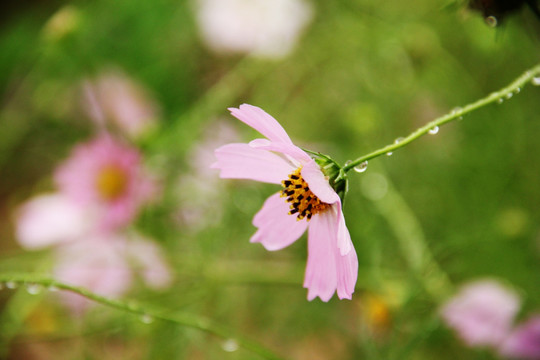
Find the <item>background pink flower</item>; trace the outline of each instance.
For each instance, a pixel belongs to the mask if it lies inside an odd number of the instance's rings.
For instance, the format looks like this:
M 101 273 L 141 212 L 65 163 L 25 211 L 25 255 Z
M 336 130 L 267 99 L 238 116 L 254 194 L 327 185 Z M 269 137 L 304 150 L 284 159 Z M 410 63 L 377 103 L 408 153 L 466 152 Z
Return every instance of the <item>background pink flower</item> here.
M 461 339 L 471 346 L 489 346 L 498 347 L 510 331 L 514 319 L 520 307 L 520 299 L 517 294 L 493 280 L 481 280 L 469 284 L 463 287 L 458 294 L 451 299 L 442 307 L 441 314 L 446 324 L 457 332 Z
M 528 319 L 527 321 L 515 328 L 505 340 L 500 349 L 500 354 L 504 357 L 514 359 L 540 360 L 540 315 L 535 315 Z
M 73 241 L 88 233 L 94 224 L 93 218 L 95 217 L 93 213 L 87 209 L 78 205 L 68 197 L 58 193 L 54 193 L 36 196 L 19 207 L 16 220 L 16 237 L 19 243 L 24 247 L 28 249 L 37 249 L 47 247 L 51 245 Z
M 352 297 L 357 278 L 358 260 L 342 212 L 340 198 L 330 185 L 327 178 L 318 165 L 308 154 L 293 144 L 286 132 L 274 118 L 259 108 L 245 104 L 230 110 L 233 115 L 268 138 L 255 140 L 247 144 L 230 144 L 222 146 L 215 151 L 217 161 L 211 167 L 219 169 L 221 178 L 247 179 L 283 185 L 285 189 L 269 197 L 254 218 L 253 223 L 258 229 L 251 238 L 251 242 L 259 242 L 268 250 L 279 250 L 295 242 L 308 228 L 308 257 L 304 285 L 308 290 L 308 300 L 318 297 L 327 302 L 336 291 L 340 299 Z
M 75 147 L 70 157 L 56 170 L 55 179 L 60 191 L 80 205 L 94 209 L 99 213 L 99 222 L 102 228 L 106 230 L 114 229 L 127 225 L 134 219 L 142 205 L 152 200 L 156 194 L 156 187 L 154 182 L 143 169 L 140 155 L 138 151 L 120 142 L 105 134 L 89 142 L 81 144 Z
M 156 126 L 156 122 L 159 115 L 159 107 L 142 86 L 121 72 L 116 70 L 110 70 L 103 73 L 95 79 L 86 80 L 83 84 L 83 105 L 89 117 L 101 127 L 112 125 L 127 135 L 133 138 L 137 138 Z
M 73 285 L 83 287 L 101 295 L 114 298 L 118 298 L 127 292 L 133 284 L 134 274 L 140 274 L 146 285 L 154 289 L 162 289 L 170 285 L 172 280 L 172 274 L 159 247 L 154 243 L 136 234 L 128 236 L 117 234 L 101 234 L 88 236 L 76 242 L 59 247 L 56 251 L 56 264 L 54 270 L 54 276 L 60 281 Z M 80 295 L 61 291 L 60 295 L 65 303 L 73 310 L 78 313 L 86 309 L 90 302 Z
M 121 296 L 129 289 L 133 281 L 133 276 L 127 259 L 124 255 L 125 251 L 125 243 L 123 239 L 118 237 L 90 237 L 57 249 L 54 277 L 59 280 L 68 284 L 86 288 L 98 294 L 114 298 Z M 80 295 L 61 291 L 60 295 L 63 301 L 74 311 L 79 313 L 92 303 Z

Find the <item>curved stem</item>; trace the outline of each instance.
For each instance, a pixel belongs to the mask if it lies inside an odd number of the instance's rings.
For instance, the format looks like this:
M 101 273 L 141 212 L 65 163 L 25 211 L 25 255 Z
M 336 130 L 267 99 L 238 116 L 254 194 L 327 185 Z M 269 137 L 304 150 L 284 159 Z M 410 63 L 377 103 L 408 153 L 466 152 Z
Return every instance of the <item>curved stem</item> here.
M 0 282 L 6 285 L 7 287 L 20 285 L 33 286 L 37 285 L 46 288 L 55 288 L 60 290 L 64 290 L 76 293 L 103 305 L 134 314 L 150 319 L 158 319 L 197 329 L 226 339 L 233 339 L 241 347 L 259 355 L 263 358 L 274 360 L 281 360 L 282 358 L 263 346 L 251 340 L 236 334 L 231 330 L 224 326 L 204 317 L 185 312 L 176 312 L 165 311 L 141 305 L 131 301 L 122 301 L 105 297 L 92 292 L 84 288 L 70 285 L 57 281 L 48 277 L 37 274 L 0 274 Z
M 344 166 L 343 170 L 347 172 L 356 166 L 366 161 L 396 150 L 406 145 L 429 132 L 430 130 L 441 126 L 445 124 L 460 118 L 464 115 L 492 103 L 506 98 L 510 98 L 514 93 L 518 91 L 527 83 L 540 74 L 540 63 L 534 67 L 528 70 L 506 87 L 498 91 L 492 93 L 486 97 L 476 101 L 461 108 L 456 108 L 449 113 L 434 120 L 419 128 L 406 137 L 399 140 L 399 141 L 374 151 L 351 162 Z

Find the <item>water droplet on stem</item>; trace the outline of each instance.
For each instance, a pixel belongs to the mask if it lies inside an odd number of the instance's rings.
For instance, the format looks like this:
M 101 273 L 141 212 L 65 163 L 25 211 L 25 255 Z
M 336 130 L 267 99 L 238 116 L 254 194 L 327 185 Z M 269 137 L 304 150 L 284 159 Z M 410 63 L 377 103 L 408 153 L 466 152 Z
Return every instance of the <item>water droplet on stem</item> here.
M 147 324 L 148 324 L 152 323 L 154 319 L 152 318 L 153 317 L 147 314 L 143 314 L 145 315 L 142 315 L 140 319 L 142 323 Z
M 540 86 L 540 76 L 536 76 L 538 77 L 533 77 L 531 81 L 532 84 L 536 86 Z
M 26 287 L 27 292 L 32 295 L 36 295 L 40 293 L 42 290 L 42 286 L 39 284 L 27 284 Z
M 361 173 L 365 172 L 367 170 L 368 162 L 366 161 L 363 162 L 353 168 L 355 172 Z
M 432 128 L 427 132 L 432 135 L 439 133 L 437 132 L 439 132 L 439 128 L 440 127 L 436 126 Z
M 17 284 L 13 281 L 7 281 L 5 284 L 6 288 L 11 289 L 15 289 L 17 288 Z
M 494 16 L 489 16 L 485 18 L 485 20 L 488 26 L 492 27 L 496 27 L 498 25 L 498 21 L 496 17 Z
M 388 156 L 392 156 L 393 154 L 393 152 L 389 151 L 391 152 L 387 152 L 386 155 Z
M 233 352 L 237 350 L 238 350 L 239 346 L 236 340 L 232 339 L 227 339 L 222 343 L 222 347 L 224 351 L 229 352 Z

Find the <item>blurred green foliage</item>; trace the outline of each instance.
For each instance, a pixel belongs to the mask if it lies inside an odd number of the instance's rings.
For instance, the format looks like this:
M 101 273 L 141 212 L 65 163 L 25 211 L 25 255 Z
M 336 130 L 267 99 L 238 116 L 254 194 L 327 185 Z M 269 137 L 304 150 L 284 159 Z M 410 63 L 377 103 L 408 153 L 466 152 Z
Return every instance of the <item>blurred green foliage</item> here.
M 516 14 L 495 30 L 487 26 L 480 16 L 457 5 L 445 7 L 439 2 L 425 0 L 380 2 L 371 0 L 313 1 L 316 14 L 291 55 L 280 61 L 211 53 L 201 42 L 195 19 L 193 3 L 186 1 L 110 1 L 98 0 L 30 6 L 14 10 L 0 25 L 0 236 L 0 268 L 4 271 L 45 271 L 47 252 L 27 253 L 16 244 L 13 229 L 16 207 L 31 196 L 52 189 L 51 173 L 75 144 L 93 135 L 92 124 L 80 110 L 77 88 L 83 79 L 111 67 L 118 68 L 146 87 L 162 108 L 159 128 L 138 143 L 149 166 L 163 179 L 164 200 L 143 212 L 137 227 L 164 247 L 175 272 L 175 283 L 167 292 L 153 293 L 138 285 L 128 296 L 174 311 L 180 310 L 208 316 L 292 359 L 490 359 L 492 354 L 468 349 L 436 319 L 440 300 L 427 293 L 398 246 L 400 237 L 421 236 L 454 285 L 480 277 L 497 277 L 515 286 L 525 299 L 525 311 L 540 310 L 540 214 L 537 207 L 540 202 L 540 87 L 529 86 L 503 104 L 486 107 L 444 127 L 436 135 L 424 137 L 388 157 L 371 160 L 366 173 L 352 174 L 344 214 L 361 263 L 357 288 L 352 301 L 308 302 L 302 285 L 306 254 L 305 238 L 280 252 L 270 253 L 248 241 L 254 230 L 250 221 L 274 187 L 240 181 L 224 181 L 212 206 L 221 209 L 220 220 L 194 230 L 174 216 L 182 207 L 178 178 L 197 171 L 189 164 L 193 149 L 220 119 L 240 131 L 242 141 L 254 139 L 255 133 L 229 115 L 226 108 L 249 102 L 274 115 L 299 145 L 329 154 L 341 164 L 384 145 L 460 105 L 467 104 L 502 87 L 538 61 L 540 53 L 540 23 L 526 11 Z M 39 301 L 22 291 L 2 290 L 0 300 L 5 309 L 27 309 L 12 314 L 11 332 L 2 334 L 9 359 L 252 359 L 254 355 L 242 349 L 229 353 L 222 349 L 223 341 L 195 330 L 159 322 L 144 325 L 138 318 L 100 306 L 74 321 L 53 296 L 41 295 Z M 73 24 L 65 30 L 51 28 L 51 17 L 70 8 Z M 374 200 L 369 191 L 385 180 L 394 195 Z M 402 221 L 418 224 L 421 233 L 398 233 L 392 223 Z M 382 174 L 374 183 L 367 180 L 370 174 Z M 407 205 L 398 209 L 393 200 Z

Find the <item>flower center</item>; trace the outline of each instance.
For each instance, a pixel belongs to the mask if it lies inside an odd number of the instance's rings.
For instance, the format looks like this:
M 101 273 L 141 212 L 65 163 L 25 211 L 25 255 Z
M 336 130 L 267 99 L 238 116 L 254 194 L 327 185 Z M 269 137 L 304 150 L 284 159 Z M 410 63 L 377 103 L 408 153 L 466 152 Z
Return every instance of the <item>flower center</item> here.
M 98 192 L 104 200 L 113 200 L 119 197 L 125 193 L 127 187 L 128 179 L 127 175 L 124 170 L 115 166 L 109 166 L 102 168 L 97 177 L 95 182 Z
M 302 177 L 301 174 L 301 166 L 291 174 L 287 180 L 281 181 L 284 188 L 281 192 L 281 197 L 287 197 L 286 201 L 291 203 L 290 208 L 289 215 L 297 214 L 297 220 L 301 220 L 305 218 L 309 221 L 313 215 L 321 212 L 330 207 L 330 205 L 321 201 L 310 189 L 308 185 Z

